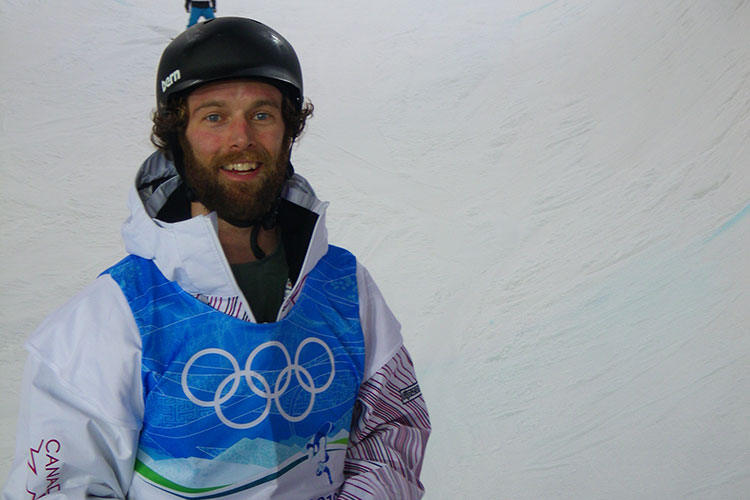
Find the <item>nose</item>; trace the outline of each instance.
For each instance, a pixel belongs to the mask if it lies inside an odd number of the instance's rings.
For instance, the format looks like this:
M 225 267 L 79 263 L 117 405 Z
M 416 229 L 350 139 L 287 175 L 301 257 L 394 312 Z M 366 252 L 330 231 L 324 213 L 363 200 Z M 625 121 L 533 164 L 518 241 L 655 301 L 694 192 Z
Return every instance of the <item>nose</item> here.
M 231 121 L 229 128 L 229 134 L 230 148 L 234 150 L 242 150 L 246 149 L 255 143 L 255 132 L 250 121 L 244 117 L 238 117 Z

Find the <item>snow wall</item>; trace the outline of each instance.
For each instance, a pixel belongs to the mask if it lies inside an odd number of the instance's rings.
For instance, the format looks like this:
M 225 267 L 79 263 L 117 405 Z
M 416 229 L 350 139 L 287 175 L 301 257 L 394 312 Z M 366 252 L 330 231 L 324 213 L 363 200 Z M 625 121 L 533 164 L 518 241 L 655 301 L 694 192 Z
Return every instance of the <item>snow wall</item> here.
M 330 205 L 331 240 L 354 251 L 369 268 L 401 322 L 435 425 L 422 475 L 429 499 L 476 498 L 541 499 L 747 499 L 750 483 L 750 2 L 743 0 L 546 0 L 269 2 L 221 0 L 218 14 L 254 17 L 280 30 L 297 47 L 316 114 L 294 154 L 295 165 Z M 187 21 L 180 1 L 115 0 L 70 2 L 0 0 L 1 136 L 0 355 L 0 481 L 6 476 L 12 455 L 24 340 L 46 315 L 123 255 L 118 228 L 126 216 L 125 200 L 137 166 L 152 151 L 148 140 L 156 64 L 162 49 Z

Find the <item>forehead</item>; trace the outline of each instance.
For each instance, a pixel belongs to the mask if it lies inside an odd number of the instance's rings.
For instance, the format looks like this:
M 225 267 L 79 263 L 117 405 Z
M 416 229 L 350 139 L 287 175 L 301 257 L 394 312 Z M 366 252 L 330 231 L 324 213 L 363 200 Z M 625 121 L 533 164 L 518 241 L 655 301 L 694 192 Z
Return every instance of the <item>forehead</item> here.
M 281 106 L 282 98 L 281 92 L 273 85 L 255 80 L 237 79 L 239 80 L 232 80 L 209 83 L 198 88 L 191 93 L 188 97 L 188 107 L 191 108 L 202 103 L 210 100 L 223 101 L 239 99 L 249 101 L 268 101 Z

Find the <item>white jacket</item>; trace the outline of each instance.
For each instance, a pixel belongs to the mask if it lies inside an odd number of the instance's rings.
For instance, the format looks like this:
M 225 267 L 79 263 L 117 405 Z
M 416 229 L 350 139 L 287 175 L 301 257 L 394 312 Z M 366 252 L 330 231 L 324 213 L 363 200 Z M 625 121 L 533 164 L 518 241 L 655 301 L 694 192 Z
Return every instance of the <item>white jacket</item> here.
M 141 335 L 120 286 L 105 273 L 51 315 L 39 326 L 26 343 L 29 354 L 24 373 L 14 461 L 2 496 L 3 500 L 39 497 L 80 499 L 96 497 L 144 499 L 175 498 L 138 480 L 134 465 L 144 410 L 141 370 Z M 427 411 L 417 385 L 413 367 L 402 342 L 399 325 L 366 269 L 358 261 L 356 272 L 362 329 L 365 343 L 365 367 L 345 462 L 346 480 L 339 493 L 338 499 L 405 499 L 422 497 L 419 475 L 430 427 Z M 227 314 L 253 321 L 252 313 L 240 291 L 218 241 L 216 213 L 167 224 L 154 218 L 181 182 L 171 163 L 155 153 L 142 165 L 128 199 L 131 213 L 122 230 L 127 252 L 153 261 L 167 279 Z M 279 320 L 293 308 L 293 300 L 306 275 L 328 250 L 325 207 L 304 179 L 296 175 L 287 182 L 282 198 L 317 215 L 295 287 L 280 309 Z M 248 498 L 239 494 L 223 498 Z

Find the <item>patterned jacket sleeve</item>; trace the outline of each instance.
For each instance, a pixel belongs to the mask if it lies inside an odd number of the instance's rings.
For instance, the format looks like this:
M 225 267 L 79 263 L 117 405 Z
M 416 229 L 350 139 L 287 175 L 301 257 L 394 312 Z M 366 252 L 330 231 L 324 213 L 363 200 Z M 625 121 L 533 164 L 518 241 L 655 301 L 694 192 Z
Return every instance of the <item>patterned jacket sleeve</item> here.
M 358 269 L 358 288 L 360 292 L 360 313 L 366 344 L 366 361 L 365 379 L 360 388 L 355 408 L 351 435 L 345 462 L 345 481 L 338 498 L 342 500 L 389 499 L 418 499 L 423 495 L 424 489 L 419 479 L 426 445 L 430 431 L 430 422 L 424 399 L 420 391 L 412 361 L 402 342 L 400 327 L 368 272 L 360 265 Z
M 387 364 L 365 382 L 360 389 L 355 414 L 350 445 L 347 451 L 345 466 L 345 482 L 338 499 L 356 500 L 375 499 L 416 499 L 422 496 L 424 489 L 419 479 L 425 448 L 430 430 L 430 423 L 424 400 L 419 390 L 411 360 L 407 351 L 402 347 Z

